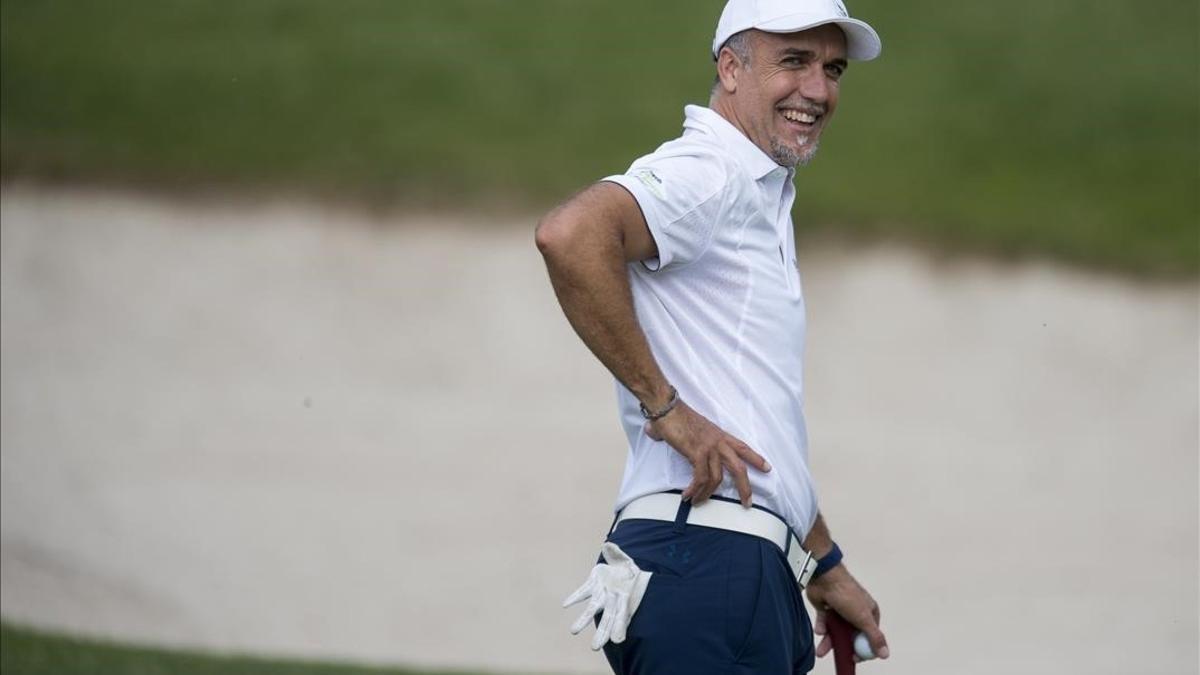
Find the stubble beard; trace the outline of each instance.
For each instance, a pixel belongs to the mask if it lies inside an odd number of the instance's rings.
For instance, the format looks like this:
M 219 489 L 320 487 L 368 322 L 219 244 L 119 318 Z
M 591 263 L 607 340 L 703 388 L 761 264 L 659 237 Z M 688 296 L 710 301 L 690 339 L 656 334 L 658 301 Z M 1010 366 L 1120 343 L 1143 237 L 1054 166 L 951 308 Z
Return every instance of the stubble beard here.
M 803 149 L 799 150 L 783 142 L 778 136 L 770 136 L 770 142 L 772 159 L 779 165 L 787 167 L 807 166 L 815 155 L 819 147 L 819 137 L 809 142 L 808 137 L 798 137 L 798 145 Z

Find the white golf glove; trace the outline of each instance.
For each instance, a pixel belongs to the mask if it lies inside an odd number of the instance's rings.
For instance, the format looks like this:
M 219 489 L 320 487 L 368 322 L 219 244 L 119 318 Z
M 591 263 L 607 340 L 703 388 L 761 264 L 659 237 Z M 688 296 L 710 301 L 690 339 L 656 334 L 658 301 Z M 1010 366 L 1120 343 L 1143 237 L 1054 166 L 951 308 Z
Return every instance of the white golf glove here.
M 598 612 L 604 611 L 591 643 L 592 650 L 600 650 L 610 639 L 615 645 L 625 641 L 628 625 L 644 594 L 652 573 L 642 571 L 631 558 L 614 543 L 607 542 L 602 545 L 602 555 L 605 562 L 595 565 L 586 582 L 565 599 L 563 607 L 568 607 L 591 597 L 590 601 L 584 611 L 570 628 L 572 634 L 579 634 Z

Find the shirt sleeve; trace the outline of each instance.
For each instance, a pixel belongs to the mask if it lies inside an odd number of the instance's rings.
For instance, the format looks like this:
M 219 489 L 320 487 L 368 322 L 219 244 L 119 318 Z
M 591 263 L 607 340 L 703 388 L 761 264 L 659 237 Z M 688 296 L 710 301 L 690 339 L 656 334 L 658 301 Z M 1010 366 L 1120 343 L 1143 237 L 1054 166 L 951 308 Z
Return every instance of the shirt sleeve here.
M 727 186 L 727 171 L 718 155 L 692 151 L 668 154 L 657 152 L 637 160 L 625 174 L 610 176 L 602 180 L 619 184 L 633 195 L 641 210 L 658 250 L 657 257 L 642 262 L 650 272 L 688 264 L 699 258 L 707 249 L 713 238 L 720 218 Z

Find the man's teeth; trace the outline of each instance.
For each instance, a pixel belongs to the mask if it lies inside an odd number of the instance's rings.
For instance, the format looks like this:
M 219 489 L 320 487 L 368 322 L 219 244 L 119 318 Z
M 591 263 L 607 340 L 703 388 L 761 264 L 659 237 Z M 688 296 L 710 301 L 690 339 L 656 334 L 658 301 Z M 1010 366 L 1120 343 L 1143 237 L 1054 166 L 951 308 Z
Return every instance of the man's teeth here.
M 816 120 L 816 116 L 804 112 L 793 110 L 783 110 L 782 114 L 787 119 L 791 121 L 807 124 L 813 124 Z

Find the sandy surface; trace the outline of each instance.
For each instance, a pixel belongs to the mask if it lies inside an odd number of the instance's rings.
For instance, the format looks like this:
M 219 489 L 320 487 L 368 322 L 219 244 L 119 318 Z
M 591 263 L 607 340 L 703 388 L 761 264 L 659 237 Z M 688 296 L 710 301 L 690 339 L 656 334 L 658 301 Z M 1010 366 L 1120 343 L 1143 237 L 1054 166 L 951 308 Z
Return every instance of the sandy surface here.
M 295 205 L 195 205 L 130 196 L 7 186 L 2 198 L 2 567 L 0 611 L 8 619 L 99 635 L 218 649 L 537 672 L 604 672 L 602 660 L 565 631 L 572 617 L 557 605 L 587 571 L 606 527 L 624 453 L 609 379 L 574 337 L 555 304 L 526 224 L 487 228 L 428 217 L 398 223 Z M 810 311 L 809 419 L 824 508 L 854 570 L 881 601 L 894 659 L 866 673 L 1090 673 L 1162 675 L 1197 672 L 1198 292 L 1195 284 L 1147 285 L 1040 265 L 940 264 L 912 251 L 880 248 L 852 252 L 820 245 L 801 254 Z

